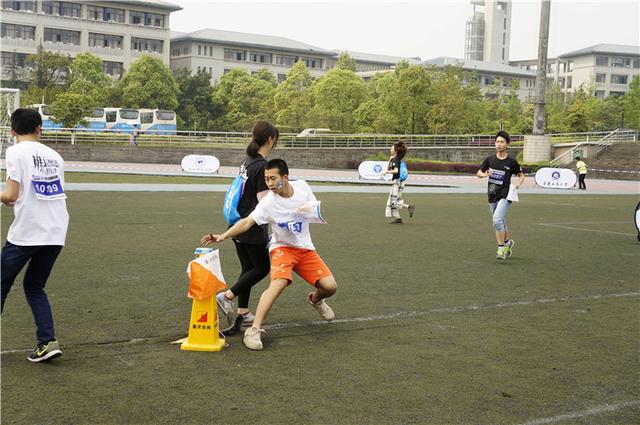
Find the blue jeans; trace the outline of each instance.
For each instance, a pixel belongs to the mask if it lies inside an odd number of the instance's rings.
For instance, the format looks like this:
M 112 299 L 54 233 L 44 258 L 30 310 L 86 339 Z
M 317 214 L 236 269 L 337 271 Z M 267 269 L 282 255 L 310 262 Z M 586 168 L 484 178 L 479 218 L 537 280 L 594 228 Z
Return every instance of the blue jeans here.
M 55 332 L 51 308 L 44 287 L 62 247 L 57 245 L 35 246 L 18 246 L 7 241 L 1 252 L 1 311 L 3 311 L 6 298 L 17 276 L 29 261 L 24 277 L 24 290 L 27 301 L 32 311 L 36 325 L 36 334 L 38 346 L 55 339 Z
M 489 208 L 492 215 L 492 219 L 494 227 L 496 231 L 508 231 L 505 219 L 506 214 L 508 209 L 511 203 L 505 199 L 501 199 L 497 202 L 493 203 L 489 203 Z

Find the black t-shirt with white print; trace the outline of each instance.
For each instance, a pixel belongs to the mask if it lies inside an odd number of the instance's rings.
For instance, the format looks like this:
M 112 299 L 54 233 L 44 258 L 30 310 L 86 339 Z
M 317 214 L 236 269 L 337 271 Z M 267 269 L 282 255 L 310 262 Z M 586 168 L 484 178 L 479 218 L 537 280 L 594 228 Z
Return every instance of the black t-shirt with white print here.
M 521 168 L 517 160 L 509 156 L 504 159 L 500 159 L 495 155 L 491 155 L 484 160 L 480 168 L 481 171 L 485 172 L 490 169 L 492 170 L 491 176 L 488 177 L 488 199 L 489 203 L 493 203 L 497 202 L 501 199 L 506 199 L 508 195 L 512 175 L 517 175 L 521 173 Z
M 265 171 L 266 159 L 259 155 L 255 158 L 247 156 L 241 168 L 241 172 L 246 178 L 242 195 L 237 208 L 238 212 L 242 218 L 247 217 L 255 208 L 258 203 L 257 194 L 268 189 L 265 180 Z M 246 232 L 233 238 L 236 241 L 249 244 L 266 244 L 268 241 L 267 225 L 258 226 L 254 225 Z
M 392 180 L 398 180 L 399 178 L 399 174 L 400 166 L 403 156 L 401 156 L 397 154 L 395 157 L 391 158 L 388 165 L 388 169 L 393 170 L 391 169 L 395 169 L 399 170 L 397 172 L 392 174 Z

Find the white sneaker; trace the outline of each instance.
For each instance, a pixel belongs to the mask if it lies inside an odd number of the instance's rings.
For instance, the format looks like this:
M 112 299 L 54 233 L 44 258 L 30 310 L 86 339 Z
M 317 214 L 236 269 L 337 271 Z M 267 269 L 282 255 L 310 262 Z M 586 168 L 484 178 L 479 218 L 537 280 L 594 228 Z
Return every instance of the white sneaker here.
M 243 341 L 246 347 L 252 350 L 263 350 L 263 344 L 261 340 L 261 333 L 264 333 L 266 331 L 263 329 L 259 329 L 254 327 L 250 327 L 245 331 Z
M 327 321 L 331 321 L 335 319 L 335 315 L 333 311 L 326 303 L 324 299 L 316 303 L 314 303 L 311 301 L 313 293 L 312 291 L 307 297 L 309 304 L 315 308 L 323 319 Z
M 222 313 L 225 317 L 227 321 L 229 326 L 233 325 L 235 321 L 237 315 L 233 301 L 232 301 L 225 297 L 224 292 L 216 294 L 216 301 L 218 306 Z

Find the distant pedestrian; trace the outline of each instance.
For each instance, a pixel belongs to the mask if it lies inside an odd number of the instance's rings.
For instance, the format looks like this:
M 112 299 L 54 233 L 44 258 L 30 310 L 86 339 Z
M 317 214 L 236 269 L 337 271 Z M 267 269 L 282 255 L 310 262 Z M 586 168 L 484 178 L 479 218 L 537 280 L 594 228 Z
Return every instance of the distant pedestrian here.
M 578 173 L 578 177 L 579 189 L 582 190 L 586 190 L 586 185 L 585 181 L 587 173 L 587 166 L 585 162 L 579 156 L 577 157 L 576 158 L 576 168 Z
M 27 266 L 23 281 L 24 292 L 36 323 L 37 348 L 28 356 L 28 361 L 37 362 L 49 360 L 62 355 L 55 333 L 51 308 L 44 288 L 56 260 L 65 242 L 69 218 L 66 206 L 66 196 L 63 189 L 64 177 L 64 161 L 58 153 L 39 142 L 41 132 L 42 120 L 38 112 L 31 109 L 18 109 L 11 115 L 11 131 L 19 143 L 8 148 L 6 154 L 7 189 L 0 193 L 0 201 L 6 205 L 13 205 L 15 218 L 8 231 L 6 243 L 1 252 L 1 310 L 3 311 L 6 298 L 17 276 L 23 268 Z
M 391 174 L 392 178 L 392 187 L 387 201 L 385 213 L 385 217 L 396 219 L 389 224 L 403 224 L 401 216 L 401 210 L 406 207 L 409 211 L 409 216 L 412 218 L 415 210 L 415 205 L 404 204 L 402 195 L 405 185 L 400 179 L 400 171 L 401 163 L 407 152 L 407 148 L 404 142 L 400 141 L 393 144 L 390 150 L 390 157 L 385 174 Z
M 133 146 L 138 146 L 137 140 L 139 134 L 137 130 L 133 130 L 130 137 L 130 145 Z
M 511 202 L 507 199 L 511 183 L 512 174 L 518 176 L 519 180 L 514 185 L 517 190 L 523 184 L 525 177 L 517 160 L 509 156 L 507 152 L 507 148 L 510 141 L 510 137 L 508 133 L 504 131 L 499 131 L 496 135 L 495 142 L 496 154 L 487 157 L 483 162 L 480 168 L 477 172 L 477 177 L 481 178 L 488 177 L 488 200 L 498 246 L 497 254 L 496 258 L 502 260 L 509 258 L 512 254 L 512 249 L 515 242 L 509 238 L 508 230 L 505 219 L 506 214 Z

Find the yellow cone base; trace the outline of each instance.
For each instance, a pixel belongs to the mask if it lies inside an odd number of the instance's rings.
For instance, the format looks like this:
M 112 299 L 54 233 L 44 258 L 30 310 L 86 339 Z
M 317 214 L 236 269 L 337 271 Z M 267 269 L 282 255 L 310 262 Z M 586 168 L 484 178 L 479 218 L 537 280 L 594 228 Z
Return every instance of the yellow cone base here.
M 202 300 L 193 300 L 188 336 L 185 342 L 181 343 L 181 350 L 198 351 L 218 351 L 222 350 L 225 344 L 225 340 L 220 338 L 217 310 L 215 295 Z

